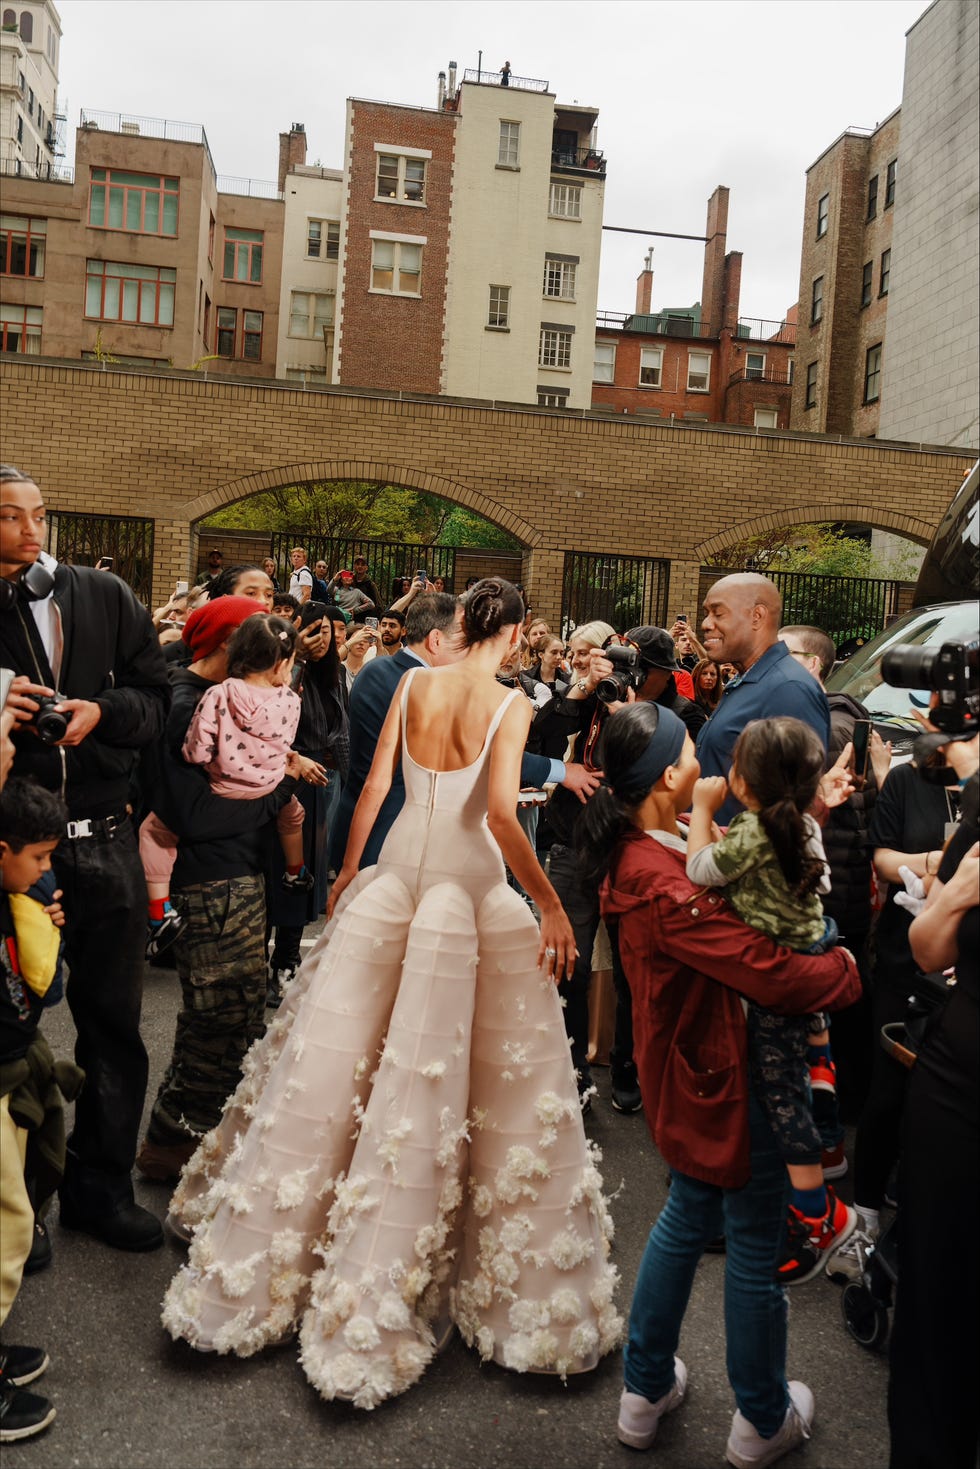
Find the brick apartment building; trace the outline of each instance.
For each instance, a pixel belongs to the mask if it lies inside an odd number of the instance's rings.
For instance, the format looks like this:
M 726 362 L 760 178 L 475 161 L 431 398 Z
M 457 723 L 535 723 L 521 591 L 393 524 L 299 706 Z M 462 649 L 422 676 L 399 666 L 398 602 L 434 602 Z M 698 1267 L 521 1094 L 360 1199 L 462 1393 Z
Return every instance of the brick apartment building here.
M 592 405 L 650 419 L 718 422 L 774 429 L 788 428 L 793 375 L 796 307 L 789 308 L 782 322 L 768 322 L 739 316 L 742 252 L 726 250 L 729 190 L 719 185 L 708 202 L 701 300 L 688 308 L 652 308 L 652 250 L 637 281 L 635 312 L 624 316 L 601 313 L 597 325 Z
M 343 170 L 307 166 L 303 123 L 280 135 L 279 177 L 274 184 L 218 177 L 203 127 L 86 111 L 77 134 L 75 168 L 47 176 L 19 165 L 5 169 L 0 272 L 1 350 L 230 374 L 586 408 L 590 399 L 605 163 L 594 143 L 596 109 L 558 104 L 545 81 L 467 71 L 458 85 L 451 65 L 448 85 L 441 74 L 435 109 L 350 100 Z
M 185 125 L 128 121 L 112 114 L 84 113 L 77 135 L 75 167 L 50 180 L 22 175 L 4 178 L 3 232 L 0 238 L 2 349 L 73 359 L 108 359 L 139 365 L 190 368 L 208 358 L 208 368 L 248 378 L 274 376 L 282 257 L 282 202 L 222 191 L 203 129 Z
M 808 168 L 800 281 L 800 316 L 797 345 L 799 367 L 793 390 L 791 425 L 806 431 L 862 437 L 877 435 L 888 300 L 891 280 L 892 238 L 898 183 L 901 112 L 899 108 L 874 130 L 848 129 Z
M 847 129 L 808 169 L 800 279 L 800 318 L 790 427 L 803 431 L 973 447 L 980 445 L 980 372 L 976 343 L 980 333 L 979 244 L 975 162 L 980 142 L 980 10 L 973 0 L 936 0 L 908 31 L 902 105 L 873 129 Z

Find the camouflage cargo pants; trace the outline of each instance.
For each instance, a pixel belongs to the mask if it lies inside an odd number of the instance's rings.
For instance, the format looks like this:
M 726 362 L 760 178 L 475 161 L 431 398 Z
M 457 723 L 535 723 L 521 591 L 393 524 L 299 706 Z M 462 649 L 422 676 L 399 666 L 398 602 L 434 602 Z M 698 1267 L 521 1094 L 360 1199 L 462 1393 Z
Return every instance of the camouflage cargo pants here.
M 177 894 L 188 923 L 175 949 L 182 992 L 182 1007 L 177 1019 L 173 1054 L 153 1106 L 149 1130 L 151 1141 L 166 1145 L 205 1133 L 217 1124 L 224 1102 L 238 1084 L 242 1060 L 251 1043 L 263 1033 L 266 984 L 266 914 L 263 876 L 258 875 L 185 886 Z

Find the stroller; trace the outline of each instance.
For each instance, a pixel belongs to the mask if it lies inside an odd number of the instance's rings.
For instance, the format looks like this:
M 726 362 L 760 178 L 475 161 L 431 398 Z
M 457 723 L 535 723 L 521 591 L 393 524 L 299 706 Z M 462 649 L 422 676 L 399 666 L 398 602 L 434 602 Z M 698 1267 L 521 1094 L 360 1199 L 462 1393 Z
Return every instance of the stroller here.
M 842 1293 L 841 1306 L 846 1329 L 853 1340 L 868 1350 L 883 1351 L 889 1337 L 891 1308 L 898 1279 L 897 1214 L 881 1233 L 876 1243 L 866 1247 L 858 1240 L 857 1247 L 862 1279 L 846 1284 Z M 955 980 L 943 974 L 920 975 L 916 992 L 911 996 L 906 1020 L 882 1026 L 881 1046 L 898 1063 L 911 1070 L 921 1046 L 945 1002 Z

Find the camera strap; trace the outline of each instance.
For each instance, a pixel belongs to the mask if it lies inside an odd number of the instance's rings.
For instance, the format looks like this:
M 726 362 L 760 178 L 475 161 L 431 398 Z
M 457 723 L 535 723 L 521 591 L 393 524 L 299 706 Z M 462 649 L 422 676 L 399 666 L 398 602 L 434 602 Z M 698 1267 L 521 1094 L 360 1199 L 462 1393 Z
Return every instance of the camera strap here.
M 49 662 L 39 630 L 32 614 L 24 615 L 23 606 L 19 601 L 15 609 L 23 631 L 34 668 L 38 685 L 56 689 L 57 683 Z

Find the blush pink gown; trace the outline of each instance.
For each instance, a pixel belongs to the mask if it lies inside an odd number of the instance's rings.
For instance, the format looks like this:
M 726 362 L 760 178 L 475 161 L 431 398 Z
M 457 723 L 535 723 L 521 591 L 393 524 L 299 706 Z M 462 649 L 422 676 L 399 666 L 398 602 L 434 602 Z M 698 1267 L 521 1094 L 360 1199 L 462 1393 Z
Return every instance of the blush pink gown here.
M 241 1085 L 185 1170 L 171 1205 L 171 1222 L 191 1239 L 189 1257 L 167 1290 L 164 1327 L 200 1350 L 248 1355 L 299 1330 L 301 1366 L 320 1394 L 370 1408 L 415 1383 L 454 1325 L 483 1358 L 514 1370 L 565 1375 L 589 1370 L 620 1341 L 622 1327 L 613 1302 L 616 1272 L 607 1260 L 612 1229 L 594 1149 L 586 1140 L 557 988 L 537 968 L 538 928 L 524 901 L 507 884 L 499 850 L 487 827 L 489 756 L 508 698 L 492 719 L 478 760 L 460 770 L 439 773 L 417 763 L 402 745 L 406 799 L 375 867 L 360 873 L 298 973 L 276 1018 L 247 1056 Z M 413 687 L 432 675 L 420 669 L 405 681 L 403 709 Z

